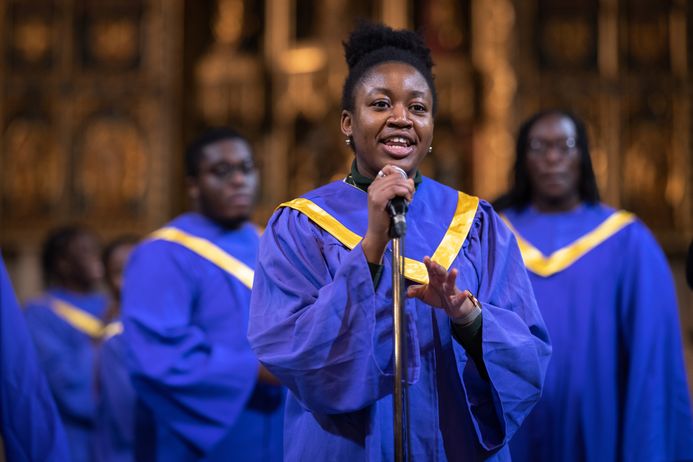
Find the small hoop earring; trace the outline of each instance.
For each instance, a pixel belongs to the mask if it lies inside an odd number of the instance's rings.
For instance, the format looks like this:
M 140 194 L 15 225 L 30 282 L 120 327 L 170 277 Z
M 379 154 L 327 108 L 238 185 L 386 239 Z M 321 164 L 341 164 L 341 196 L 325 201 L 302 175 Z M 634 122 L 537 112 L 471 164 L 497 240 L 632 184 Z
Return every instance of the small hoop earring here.
M 345 142 L 347 146 L 351 146 L 352 141 L 351 140 L 348 136 L 345 140 Z
M 428 152 L 429 154 L 432 153 L 433 149 L 432 146 L 429 146 L 428 148 Z

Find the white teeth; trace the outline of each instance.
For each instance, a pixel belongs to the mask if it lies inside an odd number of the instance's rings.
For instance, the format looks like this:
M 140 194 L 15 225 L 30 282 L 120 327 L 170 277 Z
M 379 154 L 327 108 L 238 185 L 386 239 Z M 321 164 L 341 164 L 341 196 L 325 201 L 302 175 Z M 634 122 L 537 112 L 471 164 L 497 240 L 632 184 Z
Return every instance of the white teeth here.
M 407 139 L 402 137 L 394 137 L 387 139 L 387 142 L 394 143 L 396 143 L 406 145 L 408 146 L 410 143 L 411 142 Z

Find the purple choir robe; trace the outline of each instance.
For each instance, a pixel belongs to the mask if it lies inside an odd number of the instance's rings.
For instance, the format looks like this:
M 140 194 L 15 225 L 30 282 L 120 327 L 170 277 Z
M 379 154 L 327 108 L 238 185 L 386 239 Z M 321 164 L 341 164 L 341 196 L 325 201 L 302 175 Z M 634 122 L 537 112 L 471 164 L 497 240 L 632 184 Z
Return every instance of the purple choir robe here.
M 242 282 L 199 254 L 176 242 L 155 239 L 146 241 L 135 249 L 126 268 L 122 303 L 123 333 L 126 361 L 140 405 L 136 409 L 135 453 L 138 460 L 170 462 L 181 461 L 281 461 L 283 405 L 281 388 L 257 383 L 259 363 L 246 338 L 250 290 Z M 259 237 L 256 228 L 249 223 L 234 231 L 227 231 L 199 213 L 186 213 L 167 225 L 194 237 L 206 240 L 251 268 L 255 266 Z
M 581 256 L 566 260 L 562 270 L 539 275 L 552 261 L 560 263 L 561 254 L 553 254 L 561 248 L 575 249 L 575 241 L 591 232 L 596 236 L 602 223 L 614 214 L 614 210 L 603 205 L 583 205 L 569 212 L 546 214 L 529 207 L 521 211 L 509 209 L 504 214 L 520 237 L 542 254 L 533 264 L 529 258 L 530 276 L 539 306 L 552 339 L 553 351 L 542 398 L 511 443 L 512 460 L 529 462 L 554 461 L 660 461 L 693 460 L 693 425 L 684 365 L 674 284 L 664 255 L 647 228 L 634 217 L 622 221 L 622 225 L 605 232 L 602 241 Z
M 35 344 L 39 360 L 45 374 L 63 423 L 73 460 L 77 462 L 87 462 L 92 460 L 93 432 L 96 407 L 94 359 L 101 321 L 108 302 L 102 293 L 78 294 L 59 288 L 51 288 L 43 296 L 26 302 L 25 318 Z M 93 331 L 71 322 L 56 311 L 56 304 L 66 304 L 81 316 L 88 318 L 93 326 Z
M 39 365 L 35 350 L 2 259 L 0 258 L 0 430 L 6 460 L 13 462 L 31 462 L 35 461 L 56 462 L 66 462 L 71 460 L 66 438 L 62 424 L 42 370 Z
M 96 462 L 134 462 L 134 456 L 136 396 L 125 362 L 125 349 L 123 335 L 119 333 L 104 340 L 98 351 L 97 360 L 97 383 L 98 399 L 94 441 L 94 454 Z
M 340 240 L 299 210 L 281 206 L 272 217 L 261 240 L 259 261 L 252 294 L 249 339 L 259 358 L 289 389 L 285 420 L 285 460 L 381 461 L 393 459 L 392 391 L 393 387 L 392 279 L 390 247 L 385 252 L 383 273 L 376 287 L 359 241 L 367 229 L 367 193 L 339 180 L 311 192 L 304 196 L 343 226 Z M 540 397 L 545 369 L 550 355 L 550 344 L 515 239 L 489 205 L 455 191 L 424 177 L 408 210 L 405 256 L 418 261 L 442 247 L 449 253 L 450 267 L 459 269 L 457 286 L 475 294 L 482 305 L 483 357 L 491 381 L 485 381 L 462 347 L 451 335 L 451 322 L 444 312 L 415 299 L 406 300 L 410 418 L 410 460 L 441 461 L 510 460 L 507 443 Z M 447 233 L 454 216 L 467 224 L 468 232 L 458 235 Z M 455 214 L 458 205 L 467 202 L 474 206 Z M 352 240 L 352 251 L 344 242 Z

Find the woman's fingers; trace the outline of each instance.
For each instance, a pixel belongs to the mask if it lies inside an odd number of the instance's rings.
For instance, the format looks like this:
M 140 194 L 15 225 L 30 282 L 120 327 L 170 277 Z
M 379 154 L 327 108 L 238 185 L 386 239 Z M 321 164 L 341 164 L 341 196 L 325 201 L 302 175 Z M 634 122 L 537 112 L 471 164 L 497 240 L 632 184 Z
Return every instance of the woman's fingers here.
M 426 287 L 425 285 L 412 285 L 407 288 L 407 297 L 411 298 L 423 296 L 425 291 Z
M 397 169 L 391 166 L 386 166 L 376 177 L 368 189 L 368 227 L 362 243 L 364 253 L 368 261 L 372 263 L 379 263 L 382 259 L 387 244 L 390 239 L 389 232 L 391 220 L 386 210 L 388 202 L 393 198 L 399 196 L 411 201 L 414 193 L 414 185 L 413 180 L 407 179 L 398 173 Z
M 373 194 L 377 195 L 381 202 L 385 203 L 395 197 L 403 197 L 408 201 L 412 201 L 414 190 L 413 180 L 403 180 L 392 175 L 378 180 L 374 181 L 369 189 Z
M 465 292 L 459 292 L 459 293 L 452 295 L 449 300 L 452 307 L 453 306 L 461 306 L 464 302 L 466 300 L 467 296 Z
M 458 274 L 457 269 L 453 269 L 447 273 L 446 278 L 445 289 L 446 293 L 451 295 L 454 294 L 455 290 L 455 286 L 457 275 Z
M 385 193 L 384 200 L 389 200 L 397 196 L 404 197 L 409 201 L 412 200 L 415 189 L 413 179 L 409 179 L 404 177 L 400 174 L 400 170 L 395 167 L 387 164 L 374 179 L 372 186 L 376 187 L 377 191 Z
M 439 264 L 430 259 L 427 255 L 424 259 L 424 263 L 428 271 L 429 277 L 429 282 L 437 287 L 442 288 L 446 282 L 447 276 L 448 276 L 446 270 Z

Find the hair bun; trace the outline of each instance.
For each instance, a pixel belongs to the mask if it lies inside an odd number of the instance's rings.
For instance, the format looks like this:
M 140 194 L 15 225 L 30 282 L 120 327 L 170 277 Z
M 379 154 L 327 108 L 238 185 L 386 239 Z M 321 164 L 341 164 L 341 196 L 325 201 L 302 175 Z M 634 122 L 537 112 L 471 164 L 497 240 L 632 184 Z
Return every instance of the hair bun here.
M 361 22 L 353 31 L 350 35 L 347 41 L 343 43 L 345 52 L 345 59 L 350 70 L 354 68 L 362 58 L 370 52 L 384 48 L 389 47 L 405 50 L 411 53 L 423 62 L 429 70 L 433 67 L 430 51 L 426 46 L 421 36 L 415 32 L 408 30 L 394 30 L 386 25 L 367 22 Z

